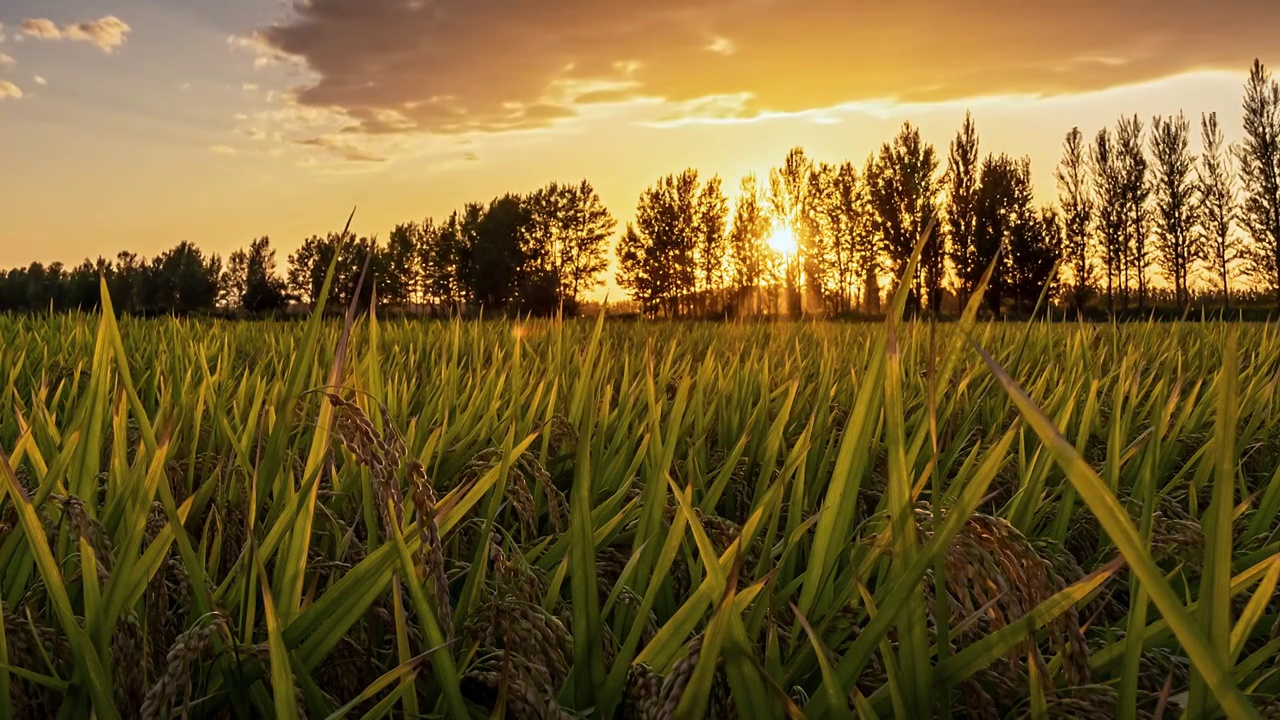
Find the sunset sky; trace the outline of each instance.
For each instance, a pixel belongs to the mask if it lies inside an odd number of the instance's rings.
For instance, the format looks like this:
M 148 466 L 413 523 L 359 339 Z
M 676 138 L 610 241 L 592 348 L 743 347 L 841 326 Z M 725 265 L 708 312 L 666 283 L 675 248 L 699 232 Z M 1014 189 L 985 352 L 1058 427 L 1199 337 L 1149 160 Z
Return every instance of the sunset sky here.
M 0 266 L 80 259 L 129 249 L 147 256 L 185 239 L 224 255 L 265 233 L 284 257 L 308 235 L 339 229 L 353 205 L 360 206 L 352 229 L 384 238 L 396 222 L 443 216 L 463 203 L 561 180 L 590 179 L 619 220 L 630 219 L 639 192 L 659 176 L 691 166 L 724 177 L 730 190 L 746 172 L 766 173 L 795 144 L 825 161 L 863 160 L 910 118 L 942 154 L 969 107 L 988 151 L 1030 155 L 1041 200 L 1053 200 L 1052 174 L 1064 133 L 1077 124 L 1089 136 L 1121 115 L 1218 112 L 1231 140 L 1239 137 L 1241 85 L 1252 59 L 1280 66 L 1280 3 L 1273 0 L 1081 0 L 1049 3 L 1008 0 L 897 0 L 884 4 L 846 0 L 303 0 L 3 0 L 0 15 Z

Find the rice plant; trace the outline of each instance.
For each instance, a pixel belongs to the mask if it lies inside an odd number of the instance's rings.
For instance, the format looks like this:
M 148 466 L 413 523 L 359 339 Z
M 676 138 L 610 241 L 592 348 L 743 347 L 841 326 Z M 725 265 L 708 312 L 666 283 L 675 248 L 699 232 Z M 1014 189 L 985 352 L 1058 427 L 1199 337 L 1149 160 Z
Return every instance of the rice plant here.
M 593 321 L 386 322 L 375 315 L 294 324 L 115 319 L 108 303 L 100 316 L 0 317 L 0 604 L 0 717 L 390 717 L 836 717 L 1280 717 L 1280 338 L 1271 324 L 978 324 L 971 311 L 957 324 L 687 324 Z

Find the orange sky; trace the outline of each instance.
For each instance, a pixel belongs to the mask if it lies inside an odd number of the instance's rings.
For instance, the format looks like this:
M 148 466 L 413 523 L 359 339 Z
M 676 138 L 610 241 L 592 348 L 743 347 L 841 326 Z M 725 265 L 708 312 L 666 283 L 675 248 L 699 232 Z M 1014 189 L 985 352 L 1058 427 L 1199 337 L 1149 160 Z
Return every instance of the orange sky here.
M 96 0 L 51 6 L 42 0 L 6 0 L 0 17 L 0 267 L 108 255 L 124 248 L 150 255 L 186 238 L 223 255 L 266 233 L 284 258 L 306 235 L 337 229 L 356 204 L 355 231 L 384 237 L 395 223 L 446 214 L 466 201 L 587 177 L 621 222 L 630 218 L 639 191 L 659 176 L 689 166 L 724 176 L 730 189 L 746 171 L 765 172 L 797 144 L 821 161 L 863 160 L 910 118 L 943 153 L 968 107 L 973 110 L 986 150 L 1030 155 L 1041 199 L 1053 200 L 1052 171 L 1063 135 L 1075 124 L 1089 135 L 1121 115 L 1218 112 L 1231 140 L 1239 136 L 1239 104 L 1244 74 L 1254 57 L 1280 64 L 1280 3 L 1268 0 L 1035 3 L 1007 1 L 900 0 L 890 4 L 828 0 L 556 0 L 317 0 L 288 7 L 275 0 Z

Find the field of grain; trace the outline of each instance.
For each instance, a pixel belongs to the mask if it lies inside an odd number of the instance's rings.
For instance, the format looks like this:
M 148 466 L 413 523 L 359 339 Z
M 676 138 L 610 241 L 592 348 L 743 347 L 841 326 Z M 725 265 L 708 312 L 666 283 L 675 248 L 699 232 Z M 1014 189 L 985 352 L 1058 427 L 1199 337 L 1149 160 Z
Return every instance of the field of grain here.
M 758 717 L 1280 717 L 1280 536 L 1280 339 L 1277 326 L 1210 324 L 681 324 L 597 321 L 449 322 L 356 320 L 271 323 L 120 319 L 104 316 L 0 317 L 0 602 L 0 717 L 269 717 Z

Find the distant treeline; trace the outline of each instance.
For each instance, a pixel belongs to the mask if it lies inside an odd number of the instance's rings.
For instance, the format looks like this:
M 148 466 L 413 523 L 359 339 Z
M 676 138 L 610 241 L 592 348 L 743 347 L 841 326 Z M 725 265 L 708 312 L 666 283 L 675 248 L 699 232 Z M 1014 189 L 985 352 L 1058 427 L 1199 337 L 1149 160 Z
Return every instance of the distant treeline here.
M 661 178 L 640 195 L 635 215 L 613 247 L 618 265 L 617 282 L 645 315 L 672 317 L 813 313 L 825 315 L 876 314 L 926 228 L 933 227 L 908 291 L 912 311 L 953 312 L 974 294 L 987 267 L 996 268 L 981 301 L 992 314 L 1027 314 L 1044 296 L 1057 310 L 1081 314 L 1140 315 L 1152 308 L 1171 308 L 1175 314 L 1197 307 L 1280 301 L 1280 83 L 1256 60 L 1243 90 L 1243 141 L 1228 146 L 1215 113 L 1200 116 L 1198 152 L 1192 152 L 1192 123 L 1183 115 L 1153 118 L 1149 127 L 1135 114 L 1088 137 L 1077 127 L 1067 133 L 1056 172 L 1057 206 L 1036 207 L 1029 158 L 980 153 L 980 134 L 969 115 L 942 159 L 910 123 L 862 164 L 815 162 L 797 147 L 764 179 L 744 177 L 732 206 L 718 175 L 704 179 L 693 169 Z M 447 218 L 396 225 L 383 244 L 374 237 L 310 237 L 290 258 L 282 275 L 267 237 L 221 260 L 185 242 L 150 260 L 125 252 L 68 269 L 57 263 L 0 272 L 0 311 L 91 310 L 99 305 L 98 275 L 105 277 L 117 310 L 129 313 L 276 312 L 291 302 L 314 302 L 335 252 L 339 253 L 330 298 L 336 306 L 351 301 L 366 263 L 365 299 L 376 292 L 380 304 L 448 312 L 574 312 L 583 296 L 601 285 L 617 224 L 587 180 L 467 205 Z
M 336 252 L 335 272 L 328 299 L 330 309 L 346 306 L 360 287 L 366 304 L 376 291 L 379 303 L 395 307 L 418 306 L 450 313 L 482 308 L 495 312 L 511 310 L 535 314 L 574 312 L 582 295 L 598 286 L 608 262 L 609 239 L 617 225 L 589 183 L 567 184 L 554 183 L 527 195 L 508 194 L 486 204 L 470 203 L 441 222 L 430 219 L 397 225 L 382 244 L 374 237 L 343 236 L 339 233 L 309 237 L 288 260 L 287 272 L 280 274 L 269 239 L 263 236 L 224 260 L 185 242 L 149 260 L 124 251 L 114 259 L 87 260 L 70 271 L 58 262 L 47 266 L 37 263 L 0 274 L 0 311 L 93 310 L 100 306 L 99 275 L 105 278 L 116 311 L 138 315 L 207 313 L 233 311 L 258 315 L 279 312 L 291 302 L 315 302 Z

